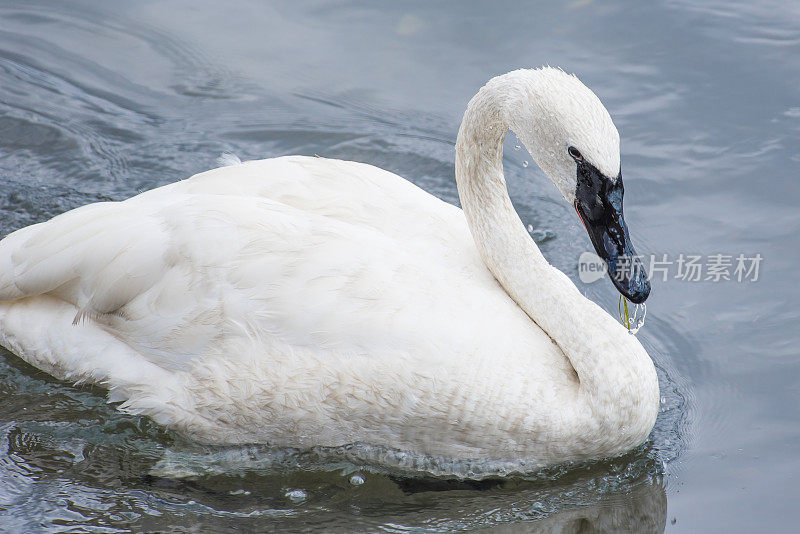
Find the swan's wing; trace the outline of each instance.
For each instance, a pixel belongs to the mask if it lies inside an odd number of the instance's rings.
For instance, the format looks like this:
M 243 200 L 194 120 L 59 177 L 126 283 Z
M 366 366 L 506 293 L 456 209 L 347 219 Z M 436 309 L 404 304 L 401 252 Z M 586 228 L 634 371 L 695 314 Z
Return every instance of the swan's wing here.
M 366 164 L 320 158 L 290 156 L 228 166 L 198 174 L 189 179 L 149 191 L 122 203 L 100 203 L 84 206 L 43 223 L 25 228 L 7 237 L 0 245 L 0 300 L 47 293 L 81 278 L 95 295 L 93 300 L 103 311 L 115 310 L 119 302 L 124 302 L 152 282 L 152 278 L 161 268 L 157 261 L 175 237 L 165 233 L 166 221 L 177 221 L 188 214 L 175 199 L 194 198 L 199 195 L 222 195 L 244 203 L 248 199 L 268 199 L 297 211 L 288 216 L 296 221 L 317 216 L 352 225 L 352 229 L 373 229 L 406 245 L 430 251 L 431 246 L 450 249 L 444 256 L 474 252 L 465 222 L 460 210 L 435 198 L 397 175 Z M 479 258 L 473 253 L 468 262 L 479 268 Z M 160 214 L 163 206 L 171 204 L 172 213 Z M 114 297 L 103 303 L 99 296 L 111 293 Z M 123 284 L 118 279 L 131 277 L 131 273 L 138 273 Z M 106 291 L 108 284 L 117 287 L 115 292 Z
M 422 255 L 368 225 L 354 225 L 257 196 L 186 194 L 165 188 L 161 195 L 150 195 L 148 203 L 137 197 L 126 202 L 96 204 L 74 210 L 39 225 L 23 229 L 0 242 L 0 301 L 50 294 L 75 307 L 74 323 L 91 322 L 110 332 L 151 361 L 167 368 L 184 368 L 196 356 L 228 353 L 230 340 L 258 336 L 262 345 L 279 339 L 286 346 L 368 353 L 377 346 L 393 346 L 401 351 L 442 337 L 446 324 L 434 335 L 437 323 L 452 320 L 453 312 L 440 310 L 443 305 L 465 312 L 471 306 L 485 306 L 452 283 L 453 276 L 474 276 L 450 273 L 435 250 Z M 494 282 L 485 270 L 473 273 L 492 289 Z M 440 252 L 448 241 L 440 240 Z

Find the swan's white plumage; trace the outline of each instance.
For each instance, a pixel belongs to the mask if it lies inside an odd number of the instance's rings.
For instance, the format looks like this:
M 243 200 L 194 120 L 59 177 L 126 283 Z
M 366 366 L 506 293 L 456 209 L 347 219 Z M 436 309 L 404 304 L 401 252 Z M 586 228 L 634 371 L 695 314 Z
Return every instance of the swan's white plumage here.
M 100 383 L 130 412 L 141 413 L 192 437 L 214 443 L 264 442 L 297 447 L 363 442 L 451 457 L 529 458 L 543 464 L 616 454 L 642 441 L 652 427 L 659 394 L 652 364 L 639 343 L 601 310 L 581 296 L 568 279 L 530 251 L 515 283 L 542 284 L 533 297 L 517 290 L 495 270 L 508 258 L 475 246 L 482 229 L 469 226 L 461 210 L 439 200 L 396 175 L 365 164 L 294 156 L 228 165 L 117 203 L 92 204 L 11 234 L 0 243 L 0 343 L 34 365 L 62 378 Z M 489 221 L 486 227 L 514 247 L 515 222 Z M 461 187 L 492 158 L 477 166 L 460 165 L 459 188 L 466 205 L 474 201 Z M 537 298 L 545 315 L 570 313 L 564 333 L 530 307 Z M 457 152 L 475 150 L 461 130 Z M 592 370 L 592 358 L 608 360 L 606 370 Z

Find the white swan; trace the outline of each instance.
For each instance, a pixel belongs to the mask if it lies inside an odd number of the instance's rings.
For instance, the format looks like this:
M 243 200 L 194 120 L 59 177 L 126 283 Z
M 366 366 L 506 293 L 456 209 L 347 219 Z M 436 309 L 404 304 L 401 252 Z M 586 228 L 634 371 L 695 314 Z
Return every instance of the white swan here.
M 456 458 L 525 458 L 537 466 L 617 455 L 643 442 L 654 425 L 659 403 L 658 381 L 651 359 L 634 336 L 583 295 L 565 275 L 547 263 L 519 219 L 508 196 L 502 170 L 502 145 L 509 128 L 516 132 L 538 164 L 579 212 L 599 252 L 612 266 L 621 254 L 632 251 L 621 211 L 622 192 L 618 134 L 608 113 L 594 94 L 575 77 L 551 68 L 515 71 L 493 79 L 469 102 L 456 144 L 456 179 L 464 211 L 441 201 L 398 176 L 366 164 L 298 156 L 252 161 L 208 171 L 120 202 L 90 204 L 13 233 L 0 242 L 0 343 L 29 363 L 62 379 L 100 383 L 127 412 L 142 414 L 195 439 L 216 444 L 261 443 L 295 447 L 332 446 L 358 442 Z M 644 277 L 631 277 L 614 282 L 629 298 L 642 301 L 650 290 Z

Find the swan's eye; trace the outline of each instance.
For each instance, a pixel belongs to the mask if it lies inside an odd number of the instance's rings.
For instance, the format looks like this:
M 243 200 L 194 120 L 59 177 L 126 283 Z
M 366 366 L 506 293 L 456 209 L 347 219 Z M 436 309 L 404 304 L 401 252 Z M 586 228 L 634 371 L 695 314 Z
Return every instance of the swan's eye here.
M 574 160 L 578 161 L 582 161 L 583 157 L 581 153 L 575 148 L 571 146 L 567 149 L 569 154 Z

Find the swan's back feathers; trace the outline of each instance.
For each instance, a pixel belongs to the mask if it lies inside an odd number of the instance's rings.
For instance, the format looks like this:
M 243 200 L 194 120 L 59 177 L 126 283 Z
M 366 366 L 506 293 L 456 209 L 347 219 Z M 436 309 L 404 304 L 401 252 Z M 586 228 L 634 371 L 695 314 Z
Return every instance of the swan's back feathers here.
M 418 225 L 420 219 L 441 218 L 432 207 L 450 211 L 454 220 L 458 220 L 458 210 L 434 198 L 393 174 L 362 164 L 316 158 L 292 157 L 252 162 L 205 172 L 183 181 L 150 191 L 121 203 L 111 202 L 91 204 L 58 216 L 49 221 L 17 231 L 0 242 L 0 301 L 52 292 L 81 278 L 91 280 L 94 295 L 95 311 L 106 313 L 113 311 L 132 294 L 138 293 L 149 283 L 159 262 L 176 260 L 165 252 L 175 248 L 174 235 L 166 235 L 172 221 L 181 222 L 185 215 L 183 209 L 191 210 L 184 202 L 205 195 L 223 195 L 244 203 L 258 199 L 268 200 L 302 212 L 364 227 L 374 228 L 391 237 L 411 240 L 404 232 L 412 222 Z M 386 220 L 386 204 L 396 204 L 402 220 Z M 225 212 L 224 199 L 218 199 L 220 216 Z M 215 199 L 208 199 L 208 211 L 213 214 Z M 114 292 L 115 298 L 104 301 L 101 296 Z M 198 224 L 206 224 L 202 213 L 196 216 Z M 442 241 L 449 241 L 454 236 L 442 235 Z M 192 241 L 191 232 L 180 237 Z M 211 236 L 200 234 L 205 243 Z M 376 171 L 380 173 L 379 180 L 374 179 Z
M 413 244 L 422 236 L 425 247 L 432 228 L 445 233 L 440 240 L 465 239 L 471 240 L 460 210 L 436 198 L 399 176 L 368 164 L 314 157 L 289 156 L 279 158 L 245 162 L 240 165 L 212 170 L 196 175 L 188 180 L 167 186 L 187 193 L 250 196 L 270 199 L 304 211 L 360 226 L 369 226 L 391 237 Z M 149 193 L 140 196 L 144 201 Z M 447 231 L 453 227 L 455 233 Z

